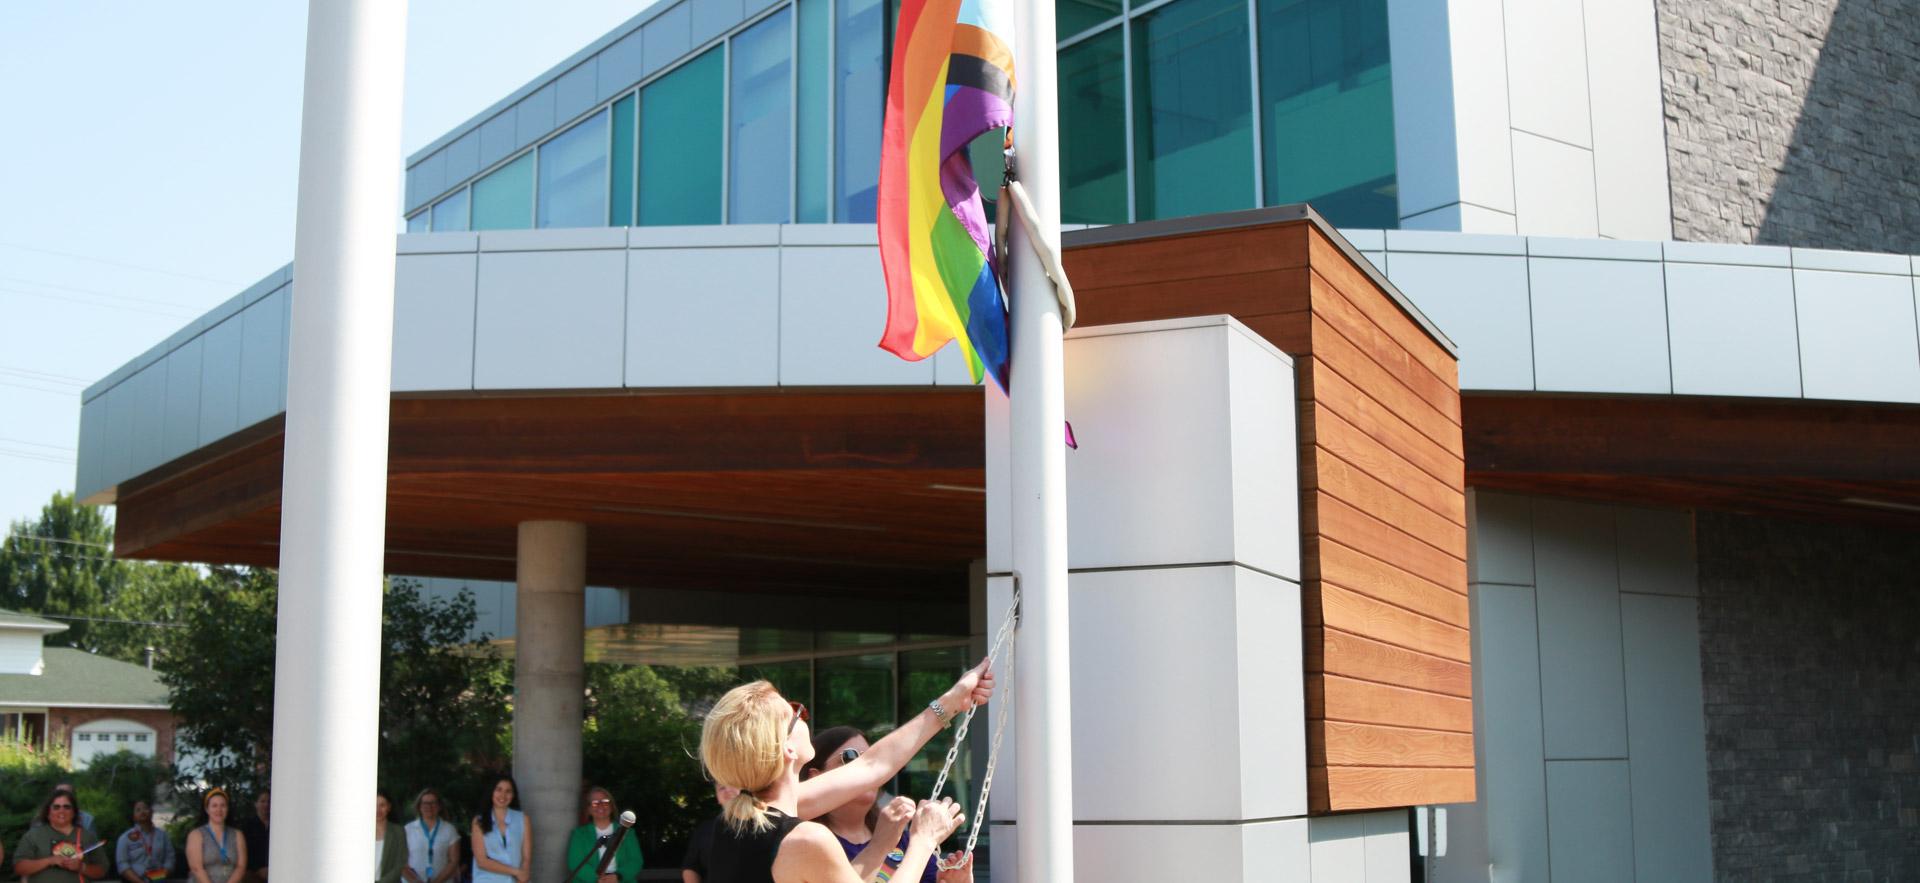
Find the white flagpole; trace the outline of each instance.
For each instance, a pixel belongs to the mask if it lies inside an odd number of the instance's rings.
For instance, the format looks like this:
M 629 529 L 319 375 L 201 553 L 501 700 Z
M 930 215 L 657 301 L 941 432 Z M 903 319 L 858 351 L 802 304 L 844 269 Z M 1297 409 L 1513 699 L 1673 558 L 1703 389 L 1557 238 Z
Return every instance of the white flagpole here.
M 309 5 L 295 240 L 296 293 L 291 302 L 280 558 L 272 771 L 275 815 L 269 849 L 294 861 L 273 866 L 275 881 L 337 881 L 366 878 L 374 855 L 367 829 L 376 786 L 379 672 L 396 223 L 406 0 L 313 0 Z
M 1059 302 L 1021 223 L 1010 232 L 1011 367 L 1010 444 L 1014 573 L 1020 578 L 1022 632 L 1015 714 L 1019 777 L 1017 806 L 1017 870 L 1020 883 L 1070 883 L 1073 879 L 1073 827 L 1069 660 L 1063 329 Z M 1041 237 L 1058 250 L 1059 195 L 1054 0 L 1016 0 L 1015 169 L 1037 211 Z

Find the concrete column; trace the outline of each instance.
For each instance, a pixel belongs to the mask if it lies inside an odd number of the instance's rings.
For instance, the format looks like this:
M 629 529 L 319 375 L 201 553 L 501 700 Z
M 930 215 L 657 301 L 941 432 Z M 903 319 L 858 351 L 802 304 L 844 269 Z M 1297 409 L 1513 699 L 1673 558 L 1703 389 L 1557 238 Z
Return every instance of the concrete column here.
M 534 881 L 558 880 L 565 870 L 566 838 L 578 820 L 582 765 L 586 525 L 562 521 L 528 521 L 518 526 L 516 613 L 516 663 L 514 719 L 514 773 L 534 838 Z

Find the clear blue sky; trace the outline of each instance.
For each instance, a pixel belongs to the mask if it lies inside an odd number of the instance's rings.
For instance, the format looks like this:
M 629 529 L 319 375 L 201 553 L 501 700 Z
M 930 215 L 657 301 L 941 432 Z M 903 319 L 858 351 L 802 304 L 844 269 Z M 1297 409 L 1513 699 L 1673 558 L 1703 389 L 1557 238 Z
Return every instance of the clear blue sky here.
M 306 6 L 300 3 L 212 0 L 182 4 L 87 0 L 8 0 L 0 3 L 0 176 L 0 520 L 31 518 L 55 490 L 73 490 L 80 390 L 292 257 Z M 475 114 L 651 4 L 652 0 L 571 0 L 537 4 L 507 0 L 412 0 L 408 35 L 402 158 Z

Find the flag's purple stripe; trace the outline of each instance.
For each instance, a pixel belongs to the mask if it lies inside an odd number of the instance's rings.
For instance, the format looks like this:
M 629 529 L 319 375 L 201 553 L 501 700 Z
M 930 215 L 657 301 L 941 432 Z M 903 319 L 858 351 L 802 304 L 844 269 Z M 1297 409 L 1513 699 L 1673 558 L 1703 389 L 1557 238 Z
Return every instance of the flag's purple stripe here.
M 950 153 L 941 166 L 941 186 L 949 207 L 984 255 L 991 254 L 991 241 L 977 182 L 965 151 Z
M 948 86 L 944 106 L 941 151 L 943 157 L 963 148 L 974 138 L 986 130 L 1011 124 L 1012 109 L 1005 99 L 980 89 L 966 86 Z

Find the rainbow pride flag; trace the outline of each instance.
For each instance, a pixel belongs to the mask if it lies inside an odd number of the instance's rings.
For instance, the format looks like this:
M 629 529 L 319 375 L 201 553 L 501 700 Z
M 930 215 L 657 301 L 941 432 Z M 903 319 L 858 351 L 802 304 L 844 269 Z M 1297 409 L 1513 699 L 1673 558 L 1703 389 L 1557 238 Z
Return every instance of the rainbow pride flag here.
M 958 340 L 976 383 L 988 373 L 1005 389 L 1008 378 L 1009 341 L 1006 310 L 981 196 L 968 156 L 968 143 L 990 129 L 1011 125 L 1014 78 L 1011 0 L 904 0 L 894 51 L 884 124 L 878 200 L 878 235 L 889 300 L 887 325 L 879 346 L 907 360 L 923 360 L 951 340 Z

